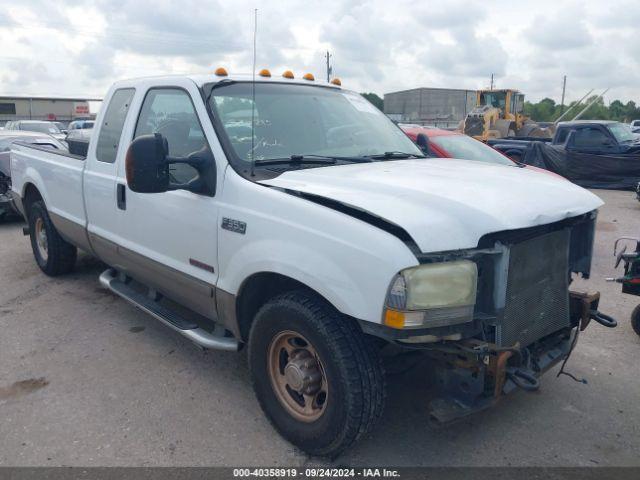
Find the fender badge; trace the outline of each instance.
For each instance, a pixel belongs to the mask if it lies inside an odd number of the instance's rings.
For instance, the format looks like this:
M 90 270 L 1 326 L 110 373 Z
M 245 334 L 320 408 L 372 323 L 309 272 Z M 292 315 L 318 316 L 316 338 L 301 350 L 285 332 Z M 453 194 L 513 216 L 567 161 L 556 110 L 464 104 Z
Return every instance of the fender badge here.
M 223 217 L 221 227 L 226 230 L 244 235 L 246 232 L 246 223 L 241 221 L 225 217 Z

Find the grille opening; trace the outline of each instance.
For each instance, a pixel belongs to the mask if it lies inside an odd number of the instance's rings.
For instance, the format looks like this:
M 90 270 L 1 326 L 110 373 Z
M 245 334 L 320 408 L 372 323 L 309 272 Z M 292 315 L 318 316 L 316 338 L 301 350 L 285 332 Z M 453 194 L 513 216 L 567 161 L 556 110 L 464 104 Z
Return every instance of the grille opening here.
M 570 325 L 568 288 L 569 273 L 569 247 L 570 229 L 565 229 L 525 240 L 510 247 L 505 309 L 496 331 L 497 343 L 502 346 L 509 346 L 519 342 L 524 347 L 545 336 Z

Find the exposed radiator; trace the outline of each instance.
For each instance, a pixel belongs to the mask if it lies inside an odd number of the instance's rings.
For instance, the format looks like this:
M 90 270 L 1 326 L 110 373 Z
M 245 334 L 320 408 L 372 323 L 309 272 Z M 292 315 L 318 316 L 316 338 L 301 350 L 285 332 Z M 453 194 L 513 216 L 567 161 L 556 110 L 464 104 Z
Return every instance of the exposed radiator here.
M 562 328 L 570 325 L 568 284 L 569 230 L 565 229 L 534 238 L 512 245 L 510 249 L 505 309 L 503 319 L 497 330 L 497 341 L 499 345 L 509 346 L 519 341 L 522 346 L 526 346 L 539 339 Z

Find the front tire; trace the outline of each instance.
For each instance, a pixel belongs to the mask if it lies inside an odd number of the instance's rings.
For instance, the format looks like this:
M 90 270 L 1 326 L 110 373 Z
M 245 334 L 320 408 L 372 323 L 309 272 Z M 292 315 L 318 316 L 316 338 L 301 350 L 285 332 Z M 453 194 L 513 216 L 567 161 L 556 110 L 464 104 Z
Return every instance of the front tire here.
M 631 325 L 635 333 L 640 336 L 640 305 L 639 305 L 634 308 L 634 309 L 631 315 Z
M 46 274 L 50 276 L 56 276 L 70 272 L 74 268 L 77 256 L 77 251 L 76 247 L 65 241 L 60 235 L 53 224 L 49 216 L 43 201 L 39 200 L 33 203 L 29 210 L 29 227 L 32 250 L 36 261 L 40 269 Z
M 295 291 L 278 296 L 266 303 L 258 312 L 253 323 L 249 340 L 249 362 L 255 393 L 262 408 L 269 419 L 282 436 L 304 451 L 312 455 L 335 457 L 373 428 L 383 413 L 385 394 L 385 382 L 380 358 L 377 350 L 361 331 L 355 321 L 342 315 L 319 298 L 306 291 Z

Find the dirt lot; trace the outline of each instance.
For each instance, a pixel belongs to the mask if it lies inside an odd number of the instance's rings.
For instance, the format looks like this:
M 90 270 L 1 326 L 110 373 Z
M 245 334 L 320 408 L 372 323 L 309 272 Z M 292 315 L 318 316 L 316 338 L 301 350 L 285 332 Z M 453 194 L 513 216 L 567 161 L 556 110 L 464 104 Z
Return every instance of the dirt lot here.
M 55 279 L 45 277 L 34 264 L 28 240 L 22 236 L 21 223 L 0 223 L 0 465 L 76 465 L 89 466 L 138 465 L 299 465 L 323 462 L 303 455 L 279 437 L 262 414 L 252 392 L 244 353 L 201 352 L 185 339 L 98 286 L 97 277 L 103 266 L 87 256 L 82 257 L 75 274 Z M 628 316 L 640 298 L 620 294 L 618 284 L 605 283 L 604 277 L 614 276 L 612 250 L 614 238 L 625 234 L 640 235 L 640 205 L 630 192 L 596 191 L 606 203 L 599 216 L 593 276 L 586 286 L 603 293 L 602 310 L 619 318 L 620 326 L 615 330 L 593 325 L 584 333 L 567 369 L 589 381 L 585 386 L 565 377 L 556 378 L 557 367 L 543 378 L 541 390 L 534 394 L 519 394 L 507 399 L 498 407 L 448 427 L 435 429 L 427 425 L 426 389 L 420 367 L 391 378 L 386 414 L 378 429 L 335 463 L 339 465 L 488 465 L 551 466 L 640 465 L 640 383 L 637 374 L 640 340 L 631 329 Z

